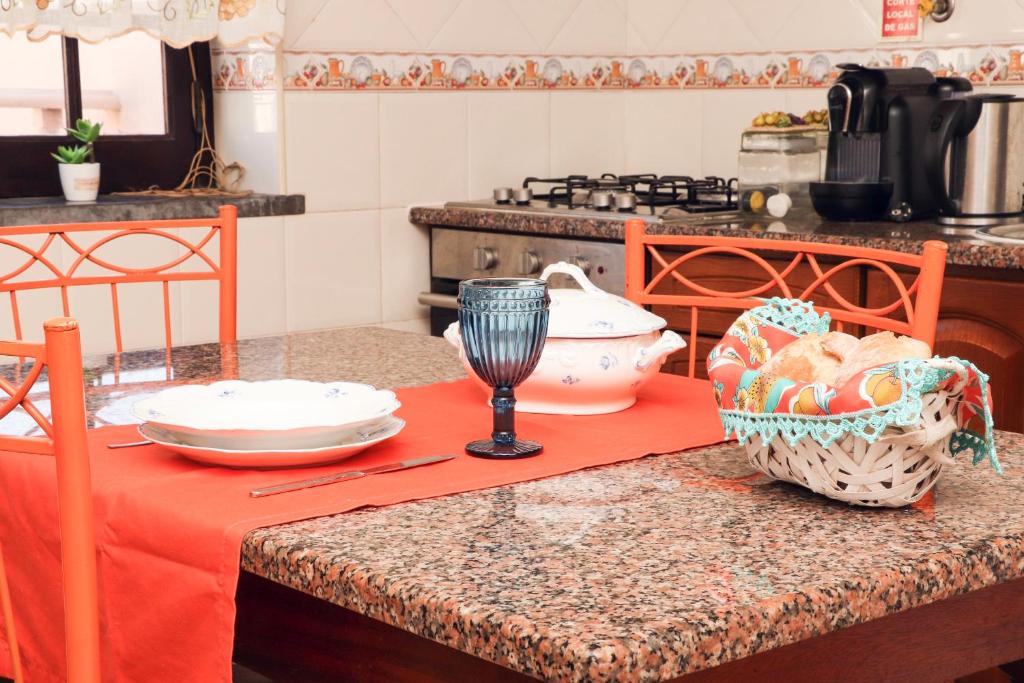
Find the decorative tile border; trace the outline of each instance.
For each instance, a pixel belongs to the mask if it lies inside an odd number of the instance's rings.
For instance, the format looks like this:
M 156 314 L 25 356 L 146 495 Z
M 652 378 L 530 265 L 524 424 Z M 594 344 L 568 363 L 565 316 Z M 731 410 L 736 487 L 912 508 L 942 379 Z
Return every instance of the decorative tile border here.
M 282 77 L 278 83 L 277 56 L 273 51 L 222 50 L 214 52 L 214 88 L 220 90 L 260 90 L 280 87 L 293 91 L 390 91 L 716 89 L 812 88 L 825 87 L 838 74 L 838 64 L 850 62 L 873 66 L 922 66 L 941 76 L 964 76 L 976 84 L 1024 83 L 1024 44 L 952 47 L 911 47 L 817 52 L 698 54 L 617 57 L 611 56 L 515 55 L 316 52 L 285 51 L 282 56 Z
M 215 90 L 272 90 L 278 86 L 277 67 L 277 53 L 272 49 L 213 50 L 213 85 Z

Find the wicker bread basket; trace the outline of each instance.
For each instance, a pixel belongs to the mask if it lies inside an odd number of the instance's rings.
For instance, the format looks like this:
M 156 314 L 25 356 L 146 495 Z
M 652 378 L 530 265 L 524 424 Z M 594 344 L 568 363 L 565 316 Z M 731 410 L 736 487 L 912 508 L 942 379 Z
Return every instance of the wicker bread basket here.
M 975 464 L 986 459 L 997 472 L 1001 471 L 992 437 L 992 422 L 988 377 L 971 363 L 957 358 L 906 359 L 866 369 L 838 387 L 787 378 L 759 369 L 772 354 L 805 334 L 825 334 L 831 325 L 828 313 L 818 314 L 807 301 L 774 298 L 740 315 L 708 357 L 708 371 L 727 436 L 735 436 L 744 447 L 752 466 L 772 478 L 794 483 L 831 498 L 855 505 L 897 507 L 912 504 L 927 493 L 958 454 L 971 450 Z
M 744 445 L 751 465 L 768 476 L 800 485 L 825 496 L 855 505 L 898 507 L 908 505 L 918 500 L 934 486 L 945 465 L 954 464 L 951 449 L 951 436 L 958 428 L 955 413 L 968 379 L 965 369 L 955 362 L 937 358 L 927 361 L 931 366 L 955 372 L 960 379 L 953 387 L 924 394 L 919 423 L 908 427 L 891 426 L 886 428 L 874 443 L 852 434 L 842 436 L 825 447 L 808 435 L 792 445 L 779 434 L 767 445 L 759 435 L 751 435 Z

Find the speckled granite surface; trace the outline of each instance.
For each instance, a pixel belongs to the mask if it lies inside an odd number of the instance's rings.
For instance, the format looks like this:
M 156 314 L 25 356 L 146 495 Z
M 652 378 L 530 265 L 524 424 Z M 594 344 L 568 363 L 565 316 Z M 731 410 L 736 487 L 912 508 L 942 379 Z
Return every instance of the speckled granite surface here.
M 953 265 L 1016 269 L 1024 269 L 1024 240 L 1015 244 L 982 240 L 967 231 L 950 232 L 948 228 L 928 221 L 899 223 L 877 221 L 852 223 L 825 221 L 811 211 L 793 213 L 781 220 L 745 217 L 729 222 L 698 222 L 677 217 L 650 223 L 648 231 L 654 234 L 711 235 L 809 241 L 878 248 L 918 253 L 924 240 L 933 239 L 945 241 L 949 246 L 948 262 Z M 624 219 L 609 213 L 609 218 L 490 209 L 415 207 L 410 210 L 410 221 L 426 225 L 441 225 L 503 232 L 593 238 L 617 241 L 624 240 Z
M 663 680 L 1008 579 L 1024 576 L 1024 436 L 1000 432 L 997 438 L 1006 476 L 964 463 L 947 469 L 933 504 L 904 510 L 861 510 L 834 503 L 800 489 L 755 475 L 739 449 L 726 446 L 655 457 L 533 482 L 261 529 L 245 538 L 241 562 L 246 570 L 525 673 L 552 680 L 597 681 Z M 389 387 L 460 378 L 463 370 L 444 340 L 373 328 L 359 328 L 244 341 L 237 345 L 238 372 L 243 379 L 282 377 L 362 380 Z M 113 386 L 114 357 L 89 359 L 88 408 L 94 424 L 125 421 L 127 406 L 141 394 L 160 388 L 167 376 L 164 351 L 127 353 L 119 359 L 120 385 Z M 173 375 L 180 380 L 209 379 L 235 350 L 206 345 L 173 350 Z
M 95 203 L 68 203 L 61 197 L 33 197 L 0 199 L 0 225 L 9 226 L 87 222 L 197 218 L 215 216 L 221 204 L 229 203 L 238 206 L 240 218 L 302 214 L 305 208 L 304 195 L 281 195 L 253 194 L 245 197 L 231 198 L 197 197 L 179 198 L 148 196 L 101 195 Z

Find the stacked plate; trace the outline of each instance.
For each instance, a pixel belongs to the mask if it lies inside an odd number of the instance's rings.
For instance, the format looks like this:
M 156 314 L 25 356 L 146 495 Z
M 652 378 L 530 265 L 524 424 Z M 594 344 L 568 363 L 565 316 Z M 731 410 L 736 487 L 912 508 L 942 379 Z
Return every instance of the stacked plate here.
M 196 461 L 233 467 L 292 467 L 318 465 L 346 458 L 396 435 L 406 423 L 392 414 L 401 406 L 393 392 L 375 389 L 372 385 L 344 382 L 324 383 L 288 379 L 253 382 L 224 381 L 206 385 L 189 385 L 170 388 L 134 403 L 132 414 L 144 423 L 138 428 L 144 437 Z

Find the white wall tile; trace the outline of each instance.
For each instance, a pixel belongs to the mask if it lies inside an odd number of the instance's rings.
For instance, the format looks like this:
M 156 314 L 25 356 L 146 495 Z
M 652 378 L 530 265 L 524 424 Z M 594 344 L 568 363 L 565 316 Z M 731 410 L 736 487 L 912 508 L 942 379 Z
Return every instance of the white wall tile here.
M 780 90 L 718 90 L 706 91 L 702 100 L 703 106 L 701 133 L 702 137 L 701 148 L 702 159 L 701 174 L 734 177 L 737 172 L 739 147 L 742 132 L 759 112 L 780 110 L 785 107 L 786 101 L 784 92 Z
M 827 90 L 823 88 L 809 88 L 807 89 L 786 89 L 781 92 L 785 92 L 785 106 L 782 108 L 787 112 L 802 116 L 808 111 L 812 109 L 818 110 L 827 108 L 826 96 Z
M 625 136 L 625 171 L 631 173 L 684 174 L 699 174 L 701 165 L 702 98 L 706 95 L 701 91 L 637 91 L 626 93 Z
M 319 14 L 330 0 L 301 0 L 297 2 L 293 2 L 287 7 L 285 15 L 285 32 L 282 43 L 284 49 L 292 49 L 301 39 L 302 35 L 316 19 Z
M 598 174 L 605 172 L 616 172 L 625 165 L 624 125 L 626 92 L 555 92 L 551 94 L 551 173 L 557 175 L 573 173 Z
M 377 323 L 381 322 L 380 241 L 379 210 L 312 214 L 285 217 L 285 260 L 287 287 L 287 327 L 291 331 Z
M 550 43 L 549 50 L 565 54 L 623 54 L 626 49 L 626 16 L 622 7 L 613 0 L 582 0 Z
M 428 316 L 429 311 L 415 300 L 420 291 L 428 291 L 430 284 L 430 253 L 429 232 L 427 228 L 408 222 L 408 211 L 404 209 L 383 209 L 381 213 L 381 279 L 382 319 L 385 323 Z
M 793 19 L 793 15 L 797 12 L 802 0 L 772 0 L 770 7 L 762 0 L 728 0 L 745 29 L 754 36 L 756 43 L 749 46 L 746 50 L 793 49 L 799 45 L 779 43 L 778 36 Z M 826 0 L 827 4 L 833 5 L 850 1 L 848 0 Z M 837 49 L 846 45 L 835 45 Z M 881 0 L 876 3 L 881 8 Z
M 413 51 L 419 47 L 415 38 L 386 0 L 329 0 L 312 18 L 306 29 L 293 29 L 296 34 L 289 49 L 308 50 L 322 50 Z
M 281 334 L 286 330 L 286 298 L 284 217 L 242 218 L 238 224 L 237 335 L 241 338 Z M 182 343 L 201 343 L 218 339 L 219 305 L 218 285 L 214 282 L 182 282 L 180 296 Z M 219 241 L 215 238 L 204 251 L 217 262 L 218 258 Z
M 686 8 L 686 3 L 678 0 L 626 0 L 627 21 L 630 29 L 627 39 L 627 47 L 630 54 L 638 54 L 649 53 L 661 45 L 666 33 Z
M 431 202 L 465 199 L 468 193 L 467 102 L 465 93 L 412 93 L 402 94 L 386 93 L 380 95 L 381 179 L 381 206 L 388 208 L 404 208 L 415 202 Z
M 449 21 L 452 15 L 460 4 L 461 0 L 389 0 L 387 1 L 409 31 L 413 34 L 421 48 L 426 48 L 445 24 Z
M 428 45 L 430 50 L 443 52 L 520 53 L 536 49 L 536 43 L 528 30 L 503 0 L 470 0 L 459 3 Z
M 517 185 L 525 177 L 532 175 L 544 175 L 548 173 L 549 156 L 550 96 L 546 93 L 473 93 L 469 94 L 469 196 L 473 198 L 490 197 L 494 187 Z
M 872 47 L 879 43 L 879 28 L 872 20 L 872 15 L 861 5 L 859 0 L 837 0 L 826 2 L 819 0 L 804 0 L 797 9 L 776 33 L 767 49 L 838 49 Z M 879 1 L 875 17 L 881 12 L 881 5 Z
M 214 113 L 216 148 L 226 163 L 240 162 L 246 170 L 241 187 L 258 192 L 277 193 L 283 191 L 284 183 L 281 160 L 281 147 L 279 132 L 280 101 L 277 93 L 273 91 L 247 91 L 243 92 L 217 91 L 214 95 Z
M 380 179 L 378 95 L 368 93 L 287 93 L 285 97 L 285 115 L 287 184 L 289 192 L 305 194 L 307 212 L 373 208 L 379 206 Z
M 690 0 L 685 9 L 666 30 L 660 42 L 651 48 L 663 53 L 700 52 L 748 51 L 759 49 L 758 41 L 745 22 L 729 2 L 722 0 Z
M 550 47 L 552 41 L 578 6 L 582 0 L 512 0 L 508 5 L 509 10 L 520 20 L 527 29 L 534 40 L 535 49 L 546 50 Z

